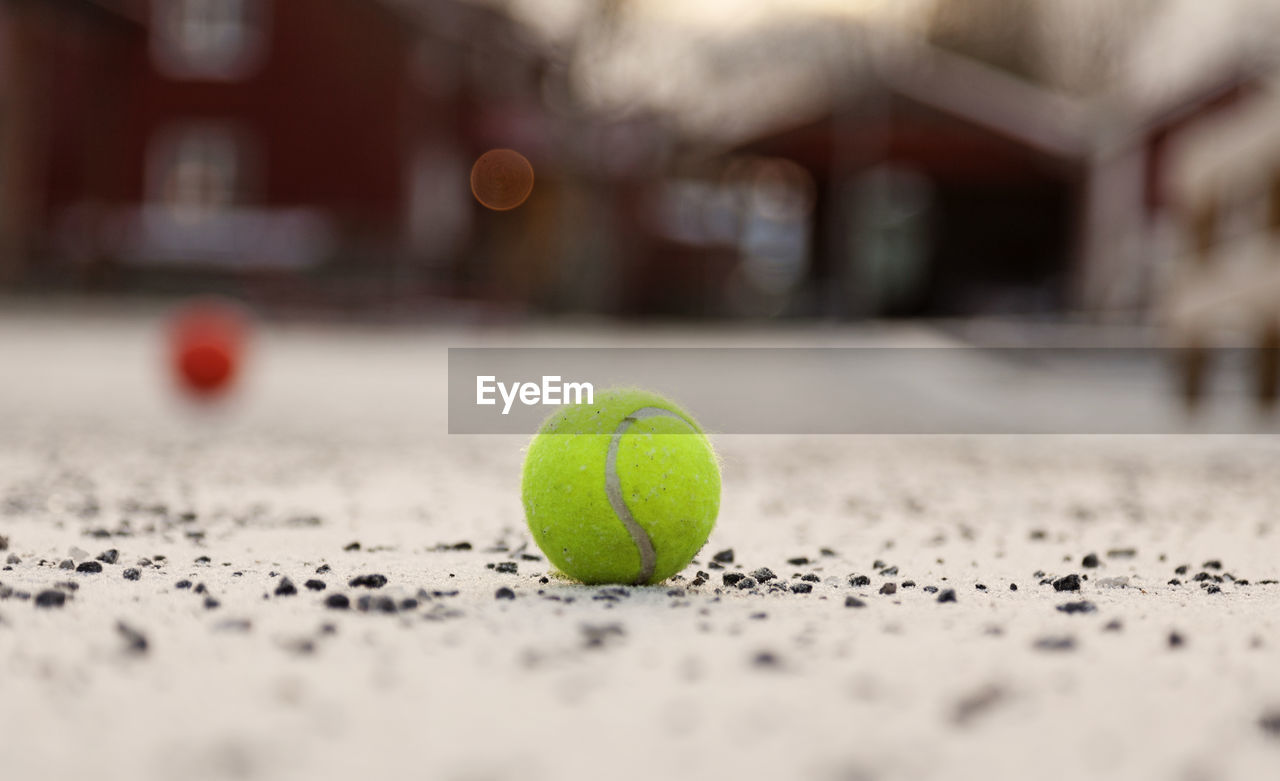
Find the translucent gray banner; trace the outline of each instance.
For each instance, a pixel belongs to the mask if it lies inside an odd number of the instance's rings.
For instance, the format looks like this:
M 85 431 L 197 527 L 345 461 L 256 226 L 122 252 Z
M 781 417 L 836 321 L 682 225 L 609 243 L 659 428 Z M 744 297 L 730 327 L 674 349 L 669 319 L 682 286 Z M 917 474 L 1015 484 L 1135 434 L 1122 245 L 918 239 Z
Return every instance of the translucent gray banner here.
M 1173 349 L 961 348 L 451 348 L 449 352 L 449 431 L 453 434 L 530 434 L 563 404 L 612 387 L 639 387 L 662 394 L 689 410 L 709 432 L 724 434 L 1280 434 L 1280 410 L 1274 405 L 1276 352 L 1244 349 L 1216 350 L 1193 355 Z

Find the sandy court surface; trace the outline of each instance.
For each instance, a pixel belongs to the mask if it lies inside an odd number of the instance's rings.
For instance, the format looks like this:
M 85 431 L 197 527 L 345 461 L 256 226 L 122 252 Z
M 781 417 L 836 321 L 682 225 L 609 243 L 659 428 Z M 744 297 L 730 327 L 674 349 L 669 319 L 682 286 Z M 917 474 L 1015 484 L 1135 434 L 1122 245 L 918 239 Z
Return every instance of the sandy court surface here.
M 927 778 L 1260 779 L 1280 774 L 1280 584 L 1280 518 L 1280 446 L 1274 437 L 718 437 L 725 487 L 720 521 L 707 547 L 681 578 L 653 588 L 590 588 L 558 580 L 528 541 L 519 504 L 520 437 L 445 435 L 445 348 L 458 343 L 554 343 L 555 333 L 463 335 L 422 330 L 268 328 L 256 345 L 254 370 L 238 399 L 221 410 L 190 409 L 162 381 L 157 314 L 24 313 L 0 316 L 0 563 L 0 778 L 68 778 L 713 778 L 920 779 Z M 761 581 L 748 589 L 726 584 L 725 575 Z M 351 603 L 345 611 L 326 604 L 339 593 Z M 770 339 L 811 343 L 800 331 Z

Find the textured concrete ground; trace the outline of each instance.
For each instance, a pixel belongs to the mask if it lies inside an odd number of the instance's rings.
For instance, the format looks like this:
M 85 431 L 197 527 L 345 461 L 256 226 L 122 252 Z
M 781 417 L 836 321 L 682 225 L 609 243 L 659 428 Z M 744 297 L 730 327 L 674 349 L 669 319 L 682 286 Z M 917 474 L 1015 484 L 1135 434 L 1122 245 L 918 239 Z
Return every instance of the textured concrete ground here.
M 266 329 L 256 346 L 254 370 L 236 401 L 217 410 L 195 409 L 170 393 L 158 362 L 158 316 L 28 313 L 0 316 L 0 525 L 0 733 L 0 778 L 735 778 L 900 779 L 949 778 L 1260 779 L 1280 772 L 1280 446 L 1266 437 L 718 437 L 725 487 L 720 522 L 708 546 L 682 578 L 654 588 L 588 588 L 557 580 L 527 540 L 517 494 L 522 439 L 444 435 L 444 348 L 482 338 L 404 329 Z M 493 333 L 497 343 L 549 337 Z M 349 599 L 347 610 L 326 605 L 337 594 Z M 772 339 L 807 343 L 803 331 Z

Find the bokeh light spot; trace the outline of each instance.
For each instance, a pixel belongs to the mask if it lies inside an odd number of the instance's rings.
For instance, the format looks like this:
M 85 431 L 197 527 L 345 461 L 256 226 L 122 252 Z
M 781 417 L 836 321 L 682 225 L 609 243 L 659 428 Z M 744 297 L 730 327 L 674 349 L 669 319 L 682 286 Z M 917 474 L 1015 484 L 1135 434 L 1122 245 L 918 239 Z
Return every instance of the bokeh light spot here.
M 534 171 L 528 160 L 522 154 L 510 149 L 495 149 L 482 154 L 473 165 L 470 178 L 472 192 L 478 201 L 487 208 L 497 211 L 506 211 L 520 206 L 531 194 L 534 183 Z

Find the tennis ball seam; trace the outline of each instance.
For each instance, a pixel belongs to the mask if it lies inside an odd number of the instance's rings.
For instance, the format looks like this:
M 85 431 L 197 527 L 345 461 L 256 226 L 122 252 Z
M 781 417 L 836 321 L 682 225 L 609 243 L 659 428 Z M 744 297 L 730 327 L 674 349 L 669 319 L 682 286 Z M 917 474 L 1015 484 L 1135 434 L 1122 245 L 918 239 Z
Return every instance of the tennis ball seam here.
M 625 527 L 637 549 L 641 562 L 640 572 L 635 582 L 639 584 L 647 583 L 653 576 L 657 560 L 655 548 L 647 531 L 636 521 L 629 508 L 622 493 L 621 482 L 617 467 L 618 452 L 622 438 L 634 423 L 644 419 L 656 417 L 671 417 L 690 425 L 686 419 L 670 410 L 654 407 L 641 407 L 624 417 L 612 434 L 607 451 L 605 465 L 605 490 L 610 505 L 615 515 Z

